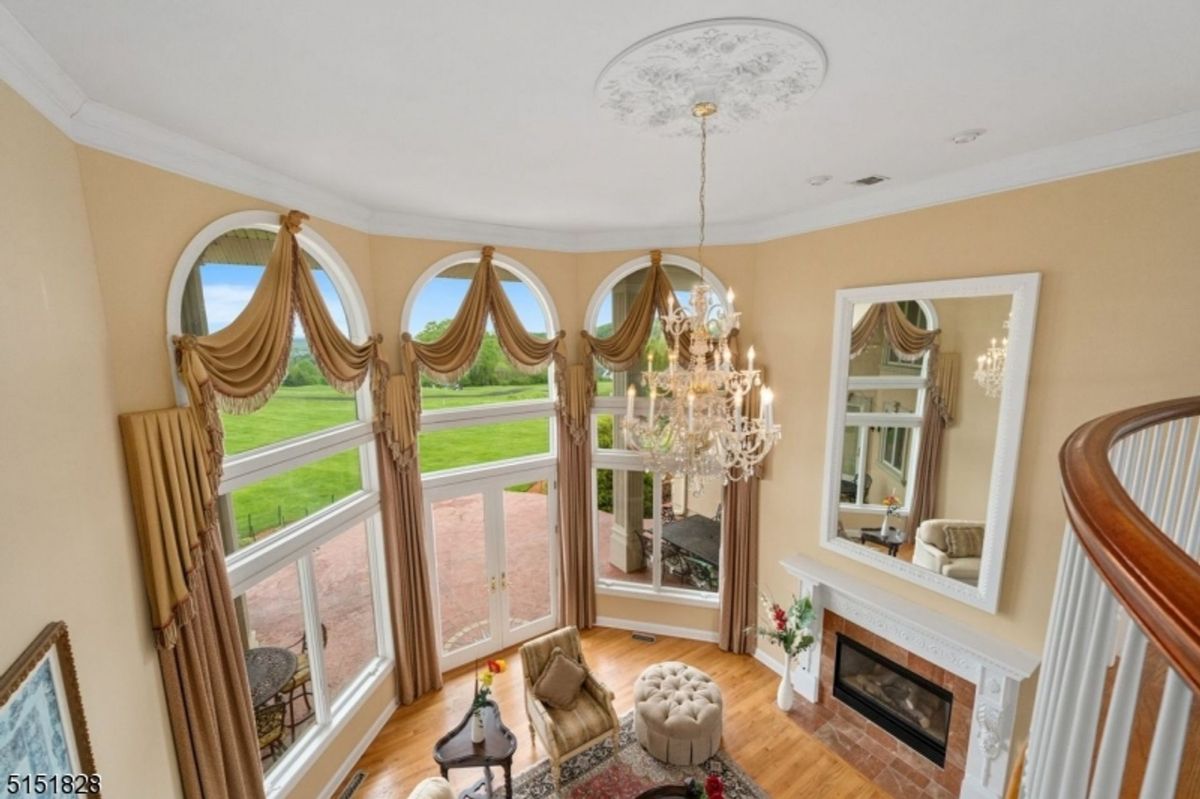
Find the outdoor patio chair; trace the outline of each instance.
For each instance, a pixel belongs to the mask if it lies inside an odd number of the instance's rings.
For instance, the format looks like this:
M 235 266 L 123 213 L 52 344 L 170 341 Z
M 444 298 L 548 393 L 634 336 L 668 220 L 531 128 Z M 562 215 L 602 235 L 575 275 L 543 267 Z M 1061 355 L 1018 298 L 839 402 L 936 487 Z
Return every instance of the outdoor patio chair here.
M 278 703 L 263 706 L 255 710 L 256 731 L 260 748 L 260 756 L 264 760 L 276 758 L 284 752 L 285 748 L 283 744 L 285 705 Z
M 292 649 L 299 647 L 296 672 L 292 677 L 281 689 L 278 695 L 287 711 L 286 725 L 290 737 L 294 740 L 297 727 L 309 719 L 313 713 L 313 699 L 311 673 L 306 635 L 302 635 L 297 641 L 286 647 Z M 306 706 L 305 714 L 297 719 L 295 712 L 295 703 L 303 699 Z M 322 649 L 326 648 L 328 641 L 328 628 L 323 622 L 321 626 L 322 640 Z

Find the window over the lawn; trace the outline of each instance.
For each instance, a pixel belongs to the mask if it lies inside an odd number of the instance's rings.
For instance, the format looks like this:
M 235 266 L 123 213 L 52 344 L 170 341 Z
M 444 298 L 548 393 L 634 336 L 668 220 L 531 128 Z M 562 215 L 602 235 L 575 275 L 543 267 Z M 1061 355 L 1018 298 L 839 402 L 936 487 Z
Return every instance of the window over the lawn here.
M 900 501 L 900 515 L 906 515 L 916 483 L 908 477 L 915 472 L 922 426 L 928 366 L 927 354 L 912 360 L 903 359 L 889 346 L 881 327 L 876 332 L 864 351 L 850 361 L 839 503 L 841 509 L 864 515 L 863 524 L 871 517 L 885 514 L 884 498 L 893 496 Z M 923 301 L 906 301 L 899 304 L 909 322 L 921 328 L 930 329 L 938 325 L 934 305 Z M 867 312 L 869 305 L 861 305 L 854 308 L 855 320 Z
M 557 622 L 556 466 L 553 436 L 554 390 L 552 370 L 544 368 L 528 374 L 517 369 L 504 354 L 489 319 L 480 351 L 470 369 L 451 384 L 440 384 L 422 375 L 419 463 L 423 475 L 426 531 L 434 579 L 438 635 L 443 669 L 454 668 L 553 629 Z M 415 338 L 431 341 L 440 337 L 458 312 L 478 267 L 480 252 L 453 254 L 432 266 L 416 284 L 406 304 L 401 327 Z M 551 336 L 558 328 L 552 304 L 537 278 L 525 267 L 498 253 L 491 257 L 502 288 L 525 330 L 536 336 Z
M 498 461 L 550 455 L 553 381 L 548 366 L 531 373 L 520 370 L 504 355 L 490 319 L 478 354 L 470 369 L 453 383 L 441 384 L 423 375 L 421 381 L 422 426 L 419 443 L 421 471 L 427 473 L 465 468 Z M 402 328 L 419 341 L 433 341 L 443 335 L 461 305 L 478 267 L 478 253 L 451 257 L 435 265 L 419 281 L 406 305 Z M 502 288 L 526 330 L 536 336 L 551 336 L 557 327 L 545 291 L 529 271 L 498 256 L 493 260 Z
M 309 349 L 302 326 L 296 321 L 286 376 L 276 393 L 257 412 L 241 415 L 221 413 L 226 454 L 218 504 L 232 592 L 246 655 L 268 786 L 272 790 L 285 791 L 304 771 L 313 752 L 340 729 L 383 675 L 389 656 L 376 455 L 371 428 L 371 401 L 368 385 L 353 395 L 340 394 L 327 383 Z M 168 317 L 170 332 L 202 335 L 223 329 L 245 309 L 264 274 L 278 228 L 278 215 L 248 211 L 217 221 L 193 240 L 182 257 L 172 284 Z M 315 233 L 305 230 L 298 237 L 302 253 L 333 319 L 352 339 L 361 340 L 369 333 L 367 315 L 348 268 Z
M 644 471 L 642 456 L 628 448 L 621 427 L 626 407 L 625 392 L 633 384 L 638 395 L 636 411 L 644 416 L 647 391 L 638 369 L 616 373 L 596 364 L 597 391 L 593 409 L 593 525 L 598 587 L 603 591 L 706 604 L 716 603 L 720 566 L 721 482 L 712 480 L 700 494 L 681 477 Z M 587 329 L 601 338 L 611 335 L 626 318 L 626 312 L 649 275 L 650 257 L 639 258 L 620 267 L 599 287 L 588 308 Z M 692 287 L 702 279 L 697 263 L 667 254 L 663 264 L 678 304 L 690 308 Z M 643 359 L 651 356 L 660 367 L 666 363 L 667 346 L 659 322 L 655 322 Z M 711 305 L 725 307 L 725 289 L 710 272 L 703 275 L 713 290 L 709 298 Z

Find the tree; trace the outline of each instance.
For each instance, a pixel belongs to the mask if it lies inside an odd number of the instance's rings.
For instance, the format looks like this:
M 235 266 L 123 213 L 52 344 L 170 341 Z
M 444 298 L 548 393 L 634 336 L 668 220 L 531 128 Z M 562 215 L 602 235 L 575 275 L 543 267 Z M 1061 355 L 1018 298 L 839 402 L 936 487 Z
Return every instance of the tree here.
M 327 382 L 310 354 L 293 359 L 289 366 L 288 372 L 283 381 L 283 385 L 290 386 L 322 385 Z

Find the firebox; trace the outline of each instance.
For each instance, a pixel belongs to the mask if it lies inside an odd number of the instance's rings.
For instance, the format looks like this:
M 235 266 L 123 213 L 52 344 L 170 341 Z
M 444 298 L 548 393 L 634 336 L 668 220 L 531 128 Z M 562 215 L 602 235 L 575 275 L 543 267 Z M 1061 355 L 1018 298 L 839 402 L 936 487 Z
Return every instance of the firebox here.
M 834 696 L 939 766 L 944 766 L 953 695 L 948 691 L 839 632 L 837 638 L 833 686 Z

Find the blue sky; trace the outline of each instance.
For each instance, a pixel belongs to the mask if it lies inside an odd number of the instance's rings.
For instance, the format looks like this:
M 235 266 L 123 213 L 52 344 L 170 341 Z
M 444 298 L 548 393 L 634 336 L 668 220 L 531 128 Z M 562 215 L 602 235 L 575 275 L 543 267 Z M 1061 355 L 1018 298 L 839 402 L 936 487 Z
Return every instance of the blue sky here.
M 201 278 L 210 334 L 227 326 L 244 310 L 261 278 L 266 267 L 209 263 L 201 266 Z M 333 285 L 326 272 L 317 269 L 312 274 L 335 323 L 342 332 L 348 334 L 348 325 L 344 309 Z M 295 327 L 296 338 L 303 338 L 303 328 L 297 323 Z
M 413 307 L 409 324 L 409 332 L 415 334 L 421 331 L 428 322 L 452 318 L 457 311 L 470 285 L 470 281 L 464 278 L 437 277 L 427 283 Z M 532 290 L 523 282 L 502 280 L 502 287 L 524 326 L 531 333 L 548 333 L 548 320 Z

